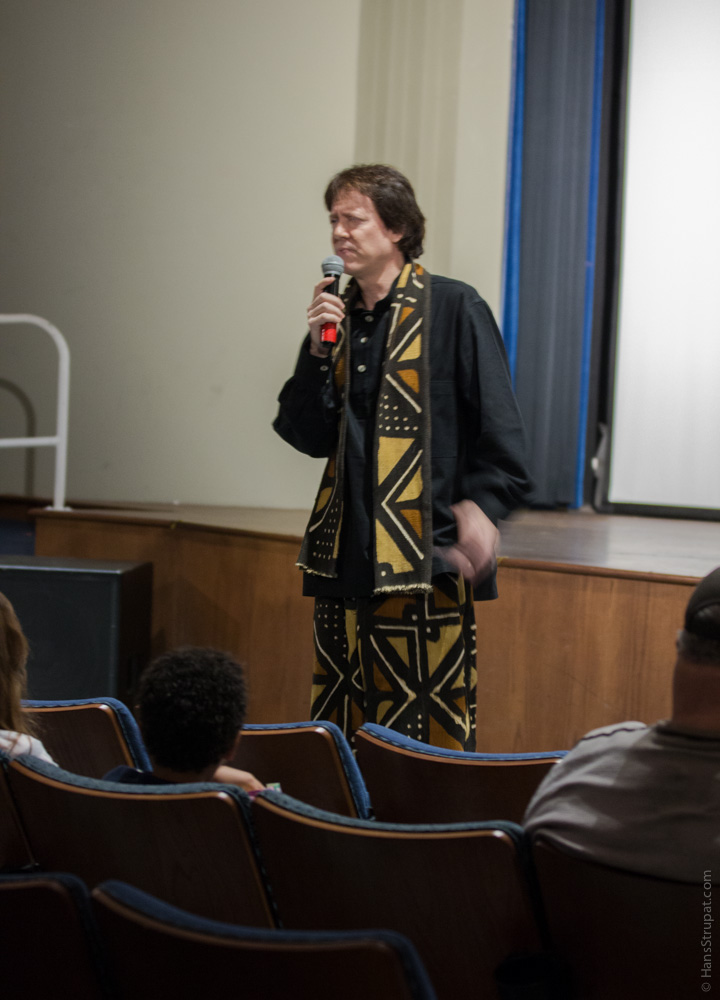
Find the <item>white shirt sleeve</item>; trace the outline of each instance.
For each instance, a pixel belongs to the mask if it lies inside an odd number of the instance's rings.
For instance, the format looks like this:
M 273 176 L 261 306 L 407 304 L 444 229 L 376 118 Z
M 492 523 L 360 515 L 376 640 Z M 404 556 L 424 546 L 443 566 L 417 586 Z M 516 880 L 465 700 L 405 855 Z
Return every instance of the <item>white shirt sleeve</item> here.
M 21 733 L 10 731 L 0 730 L 0 748 L 12 757 L 16 757 L 22 754 L 30 754 L 50 764 L 55 764 L 55 762 L 45 749 L 41 741 L 34 737 Z

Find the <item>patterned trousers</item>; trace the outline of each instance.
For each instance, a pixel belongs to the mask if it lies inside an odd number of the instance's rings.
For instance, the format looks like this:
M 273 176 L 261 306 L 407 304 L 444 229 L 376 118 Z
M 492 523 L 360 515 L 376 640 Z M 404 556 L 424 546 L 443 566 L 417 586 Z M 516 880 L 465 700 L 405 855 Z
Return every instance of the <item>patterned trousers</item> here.
M 475 751 L 476 674 L 476 643 L 473 596 L 462 578 L 447 574 L 434 580 L 434 592 L 422 595 L 385 595 L 364 599 L 316 598 L 314 620 L 315 663 L 312 694 L 311 720 L 332 720 L 351 739 L 356 729 L 365 722 L 374 722 L 435 746 Z

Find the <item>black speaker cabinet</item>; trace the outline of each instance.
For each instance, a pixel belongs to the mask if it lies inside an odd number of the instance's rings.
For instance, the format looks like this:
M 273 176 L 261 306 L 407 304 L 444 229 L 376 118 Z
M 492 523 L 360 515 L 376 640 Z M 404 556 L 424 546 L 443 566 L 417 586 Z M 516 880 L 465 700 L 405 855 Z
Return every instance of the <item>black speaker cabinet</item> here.
M 29 698 L 47 700 L 112 696 L 130 704 L 139 674 L 149 660 L 151 632 L 152 564 L 21 555 L 0 557 L 0 590 L 12 603 L 30 646 L 28 665 L 28 694 Z

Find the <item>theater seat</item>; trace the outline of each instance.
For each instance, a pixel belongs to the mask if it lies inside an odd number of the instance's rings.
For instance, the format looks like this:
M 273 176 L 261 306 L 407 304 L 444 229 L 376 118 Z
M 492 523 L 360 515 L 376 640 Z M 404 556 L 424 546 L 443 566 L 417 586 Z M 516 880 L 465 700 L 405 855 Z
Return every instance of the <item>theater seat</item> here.
M 283 792 L 310 804 L 343 815 L 366 817 L 369 813 L 369 800 L 365 784 L 350 747 L 339 727 L 329 721 L 273 724 L 249 724 L 244 726 L 238 748 L 231 762 L 235 766 L 251 772 L 264 783 L 279 783 Z
M 415 946 L 441 1000 L 455 1000 L 464 996 L 495 997 L 494 970 L 510 954 L 539 952 L 540 934 L 524 863 L 522 830 L 510 822 L 433 825 L 399 825 L 339 816 L 314 808 L 277 792 L 262 792 L 251 804 L 252 821 L 282 926 L 289 929 L 317 930 L 329 927 L 355 929 L 381 926 L 407 936 Z M 338 997 L 343 995 L 341 981 L 335 983 Z
M 709 872 L 706 885 L 702 859 L 698 859 L 698 880 L 690 884 L 638 874 L 588 860 L 559 849 L 539 834 L 533 840 L 532 849 L 553 951 L 570 968 L 576 1000 L 637 1000 L 646 996 L 672 999 L 708 995 L 702 985 L 712 986 L 711 965 L 703 964 L 713 951 L 703 949 L 703 940 L 712 942 L 714 922 L 704 920 L 713 911 L 703 909 L 706 902 L 712 904 L 713 889 L 720 895 L 720 889 Z
M 135 719 L 126 705 L 118 699 L 108 698 L 55 701 L 25 700 L 22 708 L 37 722 L 40 738 L 53 760 L 66 770 L 89 777 L 100 778 L 111 769 L 122 764 L 145 770 L 152 769 Z
M 0 980 L 4 997 L 11 998 L 71 998 L 75 1000 L 96 1000 L 111 996 L 103 955 L 92 917 L 87 888 L 81 880 L 69 874 L 47 873 L 0 876 L 0 901 L 1 955 Z
M 520 823 L 532 794 L 552 766 L 565 755 L 565 751 L 503 754 L 474 753 L 438 748 L 402 735 L 378 724 L 366 723 L 355 734 L 357 760 L 367 788 L 375 817 L 386 822 L 418 823 L 427 822 L 461 822 L 502 819 Z
M 435 994 L 413 946 L 399 934 L 375 930 L 352 932 L 309 932 L 269 931 L 210 921 L 168 905 L 119 881 L 108 881 L 93 890 L 93 906 L 119 990 L 119 1000 L 156 1000 L 167 995 L 175 1000 L 197 1000 L 208 995 L 223 994 L 248 1000 L 371 1000 L 434 1000 Z
M 6 766 L 10 759 L 7 753 L 0 751 L 0 872 L 30 871 L 33 867 L 32 855 L 19 817 L 12 798 L 6 776 Z
M 124 785 L 75 775 L 30 756 L 21 756 L 6 763 L 6 778 L 33 856 L 41 870 L 67 871 L 77 875 L 91 887 L 111 877 L 127 881 L 173 904 L 214 919 L 265 927 L 275 926 L 272 907 L 248 826 L 248 796 L 235 786 L 210 783 L 140 786 Z

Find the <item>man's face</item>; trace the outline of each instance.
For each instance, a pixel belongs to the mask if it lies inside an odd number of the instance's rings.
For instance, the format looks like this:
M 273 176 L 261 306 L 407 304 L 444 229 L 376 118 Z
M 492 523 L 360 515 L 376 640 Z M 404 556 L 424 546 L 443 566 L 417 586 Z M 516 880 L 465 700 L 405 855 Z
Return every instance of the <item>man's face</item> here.
M 355 190 L 350 189 L 341 193 L 333 204 L 330 216 L 334 252 L 343 260 L 345 273 L 359 279 L 369 279 L 381 275 L 388 264 L 393 263 L 402 266 L 403 256 L 397 245 L 403 234 L 393 232 L 384 225 L 371 199 Z

